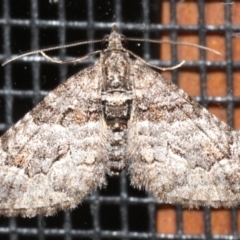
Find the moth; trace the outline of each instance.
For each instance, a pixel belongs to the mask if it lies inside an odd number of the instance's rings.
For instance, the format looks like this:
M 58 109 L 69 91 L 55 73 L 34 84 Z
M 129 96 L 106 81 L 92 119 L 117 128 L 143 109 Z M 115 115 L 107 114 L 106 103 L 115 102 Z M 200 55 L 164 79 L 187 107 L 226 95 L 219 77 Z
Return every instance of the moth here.
M 75 208 L 87 195 L 106 184 L 106 175 L 118 175 L 125 167 L 129 173 L 132 186 L 145 190 L 156 198 L 169 203 L 179 203 L 189 208 L 202 206 L 221 207 L 232 207 L 238 205 L 240 200 L 240 134 L 218 119 L 201 106 L 182 90 L 145 64 L 140 58 L 132 59 L 133 54 L 122 46 L 125 37 L 119 33 L 115 24 L 110 35 L 103 39 L 109 44 L 106 49 L 100 52 L 100 58 L 91 66 L 79 72 L 60 85 L 47 96 L 31 111 L 5 133 L 0 139 L 0 214 L 6 216 L 23 216 L 32 217 L 38 214 L 45 215 L 52 215 L 59 210 L 65 210 Z

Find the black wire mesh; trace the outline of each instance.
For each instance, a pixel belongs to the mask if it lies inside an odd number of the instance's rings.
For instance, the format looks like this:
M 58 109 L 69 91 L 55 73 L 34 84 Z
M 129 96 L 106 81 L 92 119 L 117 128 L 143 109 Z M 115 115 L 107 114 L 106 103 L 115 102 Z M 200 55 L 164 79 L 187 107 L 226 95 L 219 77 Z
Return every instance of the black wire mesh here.
M 191 31 L 199 33 L 200 45 L 205 45 L 206 32 L 219 32 L 225 35 L 227 44 L 226 48 L 227 56 L 226 60 L 221 62 L 206 62 L 205 51 L 200 51 L 200 62 L 186 62 L 185 68 L 198 68 L 201 73 L 201 96 L 196 99 L 206 106 L 210 102 L 219 102 L 227 105 L 229 125 L 233 125 L 233 109 L 235 104 L 240 102 L 232 93 L 233 86 L 232 81 L 233 69 L 239 68 L 239 63 L 232 62 L 231 35 L 233 31 L 239 31 L 239 26 L 232 26 L 231 21 L 230 3 L 225 5 L 225 26 L 206 26 L 203 21 L 195 26 L 178 26 L 175 13 L 177 1 L 170 0 L 171 8 L 171 22 L 168 26 L 159 24 L 161 9 L 161 1 L 153 0 L 121 0 L 98 1 L 90 0 L 81 1 L 47 0 L 9 0 L 1 0 L 0 9 L 1 14 L 0 23 L 2 35 L 0 44 L 3 46 L 0 61 L 5 60 L 11 56 L 20 54 L 26 51 L 43 48 L 47 46 L 58 45 L 85 40 L 101 39 L 104 35 L 109 33 L 113 22 L 117 23 L 122 33 L 129 37 L 150 38 L 156 39 L 165 31 L 170 33 L 172 40 L 177 40 L 178 33 Z M 211 234 L 210 217 L 210 210 L 205 208 L 205 235 L 185 235 L 182 230 L 182 210 L 180 206 L 176 206 L 177 216 L 176 222 L 177 226 L 176 234 L 157 234 L 155 223 L 156 208 L 160 203 L 147 196 L 144 192 L 131 188 L 125 172 L 118 178 L 109 178 L 107 188 L 91 195 L 75 210 L 71 212 L 61 212 L 53 217 L 38 217 L 30 219 L 14 218 L 0 218 L 0 239 L 20 240 L 41 239 L 168 239 L 211 239 L 229 239 L 237 236 L 237 211 L 232 209 L 232 235 L 218 236 Z M 0 69 L 1 76 L 0 87 L 0 129 L 3 133 L 10 125 L 18 120 L 51 90 L 74 73 L 94 62 L 94 58 L 75 65 L 65 65 L 57 66 L 38 56 L 28 56 L 14 62 Z M 227 74 L 227 93 L 226 97 L 217 98 L 209 97 L 206 91 L 206 80 L 207 70 L 209 66 L 226 70 Z M 130 42 L 128 48 L 152 63 L 161 66 L 169 66 L 178 63 L 176 46 L 172 46 L 172 62 L 163 62 L 158 59 L 158 47 L 145 43 L 140 46 Z M 75 49 L 62 49 L 52 54 L 62 59 L 70 57 L 78 57 L 103 47 L 91 44 Z M 199 19 L 204 19 L 204 1 L 198 0 Z M 172 72 L 173 81 L 177 83 L 178 75 L 178 70 Z

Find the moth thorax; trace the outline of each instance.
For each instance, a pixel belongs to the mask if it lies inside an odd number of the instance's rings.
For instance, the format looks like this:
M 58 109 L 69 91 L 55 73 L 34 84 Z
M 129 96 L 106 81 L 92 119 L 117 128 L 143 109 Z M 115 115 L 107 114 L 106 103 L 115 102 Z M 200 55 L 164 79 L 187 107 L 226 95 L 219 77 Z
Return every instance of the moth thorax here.
M 129 77 L 130 71 L 129 67 L 130 65 L 129 58 L 126 52 L 122 50 L 118 49 L 119 50 L 113 50 L 105 53 L 103 58 L 102 65 L 102 71 L 104 78 L 103 77 L 102 87 L 102 91 L 106 91 L 106 92 L 118 90 L 128 91 L 133 89 L 132 88 L 131 84 L 129 81 Z

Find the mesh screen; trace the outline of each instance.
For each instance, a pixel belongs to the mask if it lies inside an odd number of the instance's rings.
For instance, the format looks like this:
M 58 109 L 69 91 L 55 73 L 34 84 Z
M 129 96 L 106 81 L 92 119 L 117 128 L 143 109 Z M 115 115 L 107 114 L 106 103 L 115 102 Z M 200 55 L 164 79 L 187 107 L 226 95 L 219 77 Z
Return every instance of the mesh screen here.
M 238 79 L 233 82 L 234 74 L 239 66 L 239 62 L 233 60 L 231 39 L 239 30 L 239 25 L 232 25 L 231 13 L 234 9 L 230 1 L 198 1 L 196 3 L 199 21 L 197 25 L 178 25 L 177 4 L 182 4 L 183 9 L 195 1 L 166 1 L 169 6 L 169 13 L 163 12 L 164 8 L 163 1 L 151 0 L 111 0 L 107 1 L 87 0 L 73 0 L 69 1 L 59 0 L 0 0 L 0 25 L 2 34 L 0 60 L 2 61 L 26 51 L 81 41 L 99 39 L 109 33 L 113 23 L 117 23 L 122 33 L 129 37 L 149 38 L 156 39 L 165 36 L 170 36 L 172 40 L 177 40 L 179 35 L 193 33 L 199 37 L 199 44 L 205 45 L 207 33 L 216 33 L 223 36 L 226 40 L 225 51 L 225 59 L 220 61 L 206 60 L 206 51 L 200 51 L 199 61 L 187 61 L 182 70 L 200 72 L 199 93 L 196 98 L 200 103 L 206 106 L 216 103 L 227 110 L 227 122 L 231 125 L 236 125 L 233 110 L 240 106 L 240 97 L 233 95 L 233 87 L 238 84 Z M 60 212 L 55 216 L 51 217 L 19 218 L 0 218 L 0 239 L 21 240 L 42 239 L 96 239 L 206 239 L 231 239 L 238 236 L 237 216 L 238 212 L 234 210 L 230 211 L 231 233 L 224 235 L 216 235 L 212 233 L 210 209 L 203 209 L 204 229 L 203 233 L 191 235 L 184 232 L 183 211 L 180 206 L 172 207 L 175 213 L 174 224 L 176 228 L 175 233 L 161 232 L 157 234 L 158 217 L 157 210 L 162 211 L 166 205 L 153 199 L 144 192 L 131 188 L 126 172 L 122 172 L 120 178 L 109 178 L 107 187 L 86 198 L 78 208 L 70 212 Z M 0 129 L 2 133 L 34 107 L 47 93 L 70 76 L 94 62 L 94 57 L 78 64 L 62 65 L 57 65 L 47 62 L 44 58 L 33 55 L 18 60 L 0 69 Z M 159 60 L 159 56 L 166 51 L 157 45 L 146 43 L 142 44 L 134 43 L 128 43 L 128 48 L 146 60 L 158 66 L 171 66 L 179 62 L 177 46 L 170 46 L 171 59 L 167 60 Z M 207 90 L 207 76 L 209 69 L 219 69 L 227 73 L 225 96 L 209 96 Z M 89 44 L 73 49 L 63 49 L 52 52 L 51 56 L 63 59 L 82 56 L 95 50 L 101 49 L 105 46 Z M 224 5 L 224 12 L 222 25 L 205 25 L 206 6 L 208 2 Z M 172 81 L 179 84 L 179 74 L 181 69 L 170 72 Z M 168 14 L 170 20 L 168 24 L 161 24 L 163 14 Z

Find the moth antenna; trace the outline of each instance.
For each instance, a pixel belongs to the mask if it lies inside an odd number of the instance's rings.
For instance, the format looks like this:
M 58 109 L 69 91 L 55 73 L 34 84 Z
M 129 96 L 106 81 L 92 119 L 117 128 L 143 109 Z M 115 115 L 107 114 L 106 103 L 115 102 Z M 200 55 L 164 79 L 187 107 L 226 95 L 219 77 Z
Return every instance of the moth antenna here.
M 173 70 L 178 68 L 182 66 L 185 62 L 185 60 L 184 60 L 178 64 L 174 66 L 165 68 L 159 67 L 150 63 L 149 63 L 137 55 L 132 52 L 128 50 L 128 53 L 134 57 L 138 60 L 145 64 L 146 65 L 159 70 L 164 71 Z
M 125 38 L 125 40 L 132 41 L 141 42 L 145 42 L 161 44 L 167 44 L 180 45 L 194 47 L 208 51 L 212 52 L 218 55 L 222 55 L 221 53 L 211 48 L 206 47 L 201 45 L 195 44 L 184 42 L 178 42 L 167 40 L 159 40 L 145 39 L 129 38 Z
M 100 40 L 87 41 L 81 42 L 70 44 L 65 45 L 61 46 L 57 46 L 43 49 L 39 50 L 37 50 L 25 53 L 14 57 L 8 60 L 1 65 L 3 66 L 11 62 L 23 57 L 34 54 L 40 53 L 42 54 L 44 52 L 60 49 L 64 48 L 68 48 L 77 46 L 82 45 L 96 43 L 102 42 L 103 41 L 102 39 Z
M 102 52 L 99 50 L 88 54 L 84 56 L 79 58 L 66 61 L 64 61 L 58 60 L 53 58 L 41 51 L 40 54 L 48 60 L 54 63 L 61 64 L 67 64 L 71 63 L 80 62 L 92 56 L 93 55 L 95 55 Z

